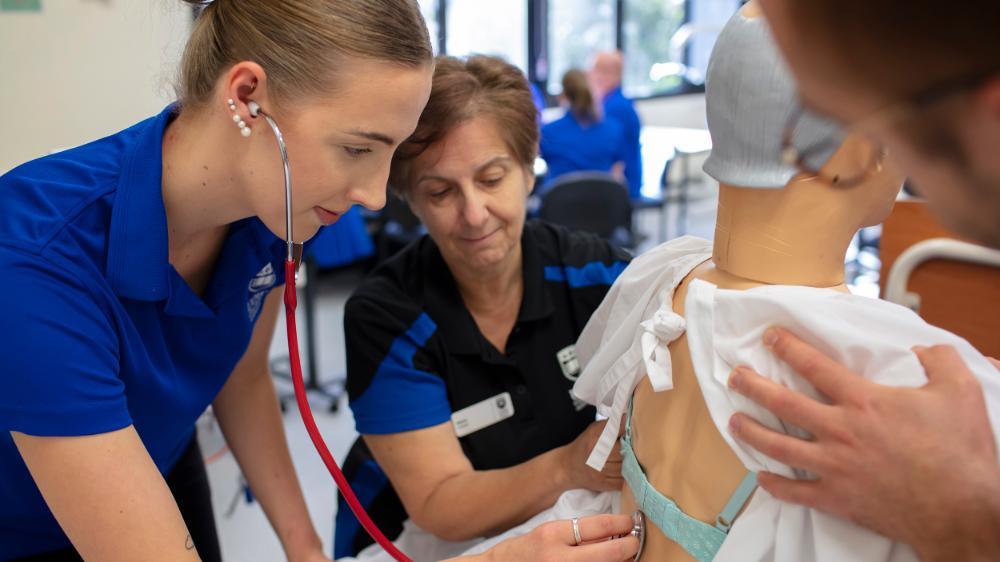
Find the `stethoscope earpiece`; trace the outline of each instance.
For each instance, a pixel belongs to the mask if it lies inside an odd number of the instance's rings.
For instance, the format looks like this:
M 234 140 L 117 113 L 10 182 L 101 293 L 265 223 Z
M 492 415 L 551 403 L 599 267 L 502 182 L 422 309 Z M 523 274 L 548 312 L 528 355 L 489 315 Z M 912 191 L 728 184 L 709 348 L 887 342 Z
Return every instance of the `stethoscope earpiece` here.
M 260 107 L 258 103 L 254 101 L 248 101 L 247 105 L 250 115 L 255 118 L 259 115 L 260 111 Z

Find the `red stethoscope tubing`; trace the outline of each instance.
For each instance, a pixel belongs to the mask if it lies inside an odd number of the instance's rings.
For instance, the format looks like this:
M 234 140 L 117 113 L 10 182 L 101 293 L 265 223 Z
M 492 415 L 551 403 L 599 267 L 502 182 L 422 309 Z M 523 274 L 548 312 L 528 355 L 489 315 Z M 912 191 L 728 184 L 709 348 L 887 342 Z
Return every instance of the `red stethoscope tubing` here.
M 352 511 L 369 535 L 391 556 L 399 562 L 411 562 L 413 561 L 397 548 L 377 527 L 360 503 L 326 445 L 315 422 L 308 400 L 304 382 L 299 353 L 295 315 L 297 300 L 295 281 L 296 265 L 293 260 L 286 260 L 285 265 L 285 281 L 284 300 L 286 315 L 286 323 L 288 338 L 290 367 L 297 404 L 305 427 L 317 451 L 324 462 L 339 489 Z

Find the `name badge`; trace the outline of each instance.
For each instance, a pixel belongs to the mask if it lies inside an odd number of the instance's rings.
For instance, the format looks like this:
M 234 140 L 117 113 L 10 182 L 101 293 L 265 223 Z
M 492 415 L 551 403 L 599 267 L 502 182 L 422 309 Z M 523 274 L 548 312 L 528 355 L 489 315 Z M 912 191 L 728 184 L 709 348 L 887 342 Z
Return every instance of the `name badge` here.
M 513 416 L 514 412 L 513 402 L 509 393 L 505 392 L 484 400 L 453 413 L 452 422 L 458 437 L 463 437 L 500 422 Z

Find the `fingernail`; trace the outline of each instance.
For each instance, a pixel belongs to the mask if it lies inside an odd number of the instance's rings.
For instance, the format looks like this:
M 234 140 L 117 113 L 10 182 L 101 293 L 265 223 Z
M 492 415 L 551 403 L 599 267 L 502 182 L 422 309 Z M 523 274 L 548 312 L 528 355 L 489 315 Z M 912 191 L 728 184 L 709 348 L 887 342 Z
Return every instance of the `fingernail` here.
M 743 377 L 743 373 L 741 368 L 736 368 L 731 374 L 728 380 L 728 386 L 733 389 L 738 389 Z
M 925 346 L 919 345 L 911 348 L 911 351 L 918 354 L 923 352 L 929 349 Z
M 740 421 L 738 415 L 733 415 L 729 421 L 729 426 L 730 432 L 734 434 L 739 432 L 740 425 Z
M 777 332 L 774 328 L 770 328 L 765 331 L 763 337 L 763 341 L 764 345 L 768 347 L 772 347 L 777 340 L 778 336 Z

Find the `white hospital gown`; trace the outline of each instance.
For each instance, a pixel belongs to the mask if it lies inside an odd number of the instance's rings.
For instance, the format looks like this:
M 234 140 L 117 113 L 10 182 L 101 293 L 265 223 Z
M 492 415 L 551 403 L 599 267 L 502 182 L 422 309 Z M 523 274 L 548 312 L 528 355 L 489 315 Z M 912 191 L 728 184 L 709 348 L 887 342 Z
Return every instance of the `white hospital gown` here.
M 668 344 L 686 331 L 695 374 L 716 427 L 748 471 L 768 471 L 790 477 L 808 477 L 732 439 L 726 428 L 732 413 L 743 412 L 778 431 L 803 436 L 803 430 L 783 424 L 769 412 L 728 389 L 726 382 L 733 367 L 744 364 L 788 387 L 819 399 L 819 393 L 761 345 L 762 334 L 769 326 L 783 326 L 859 375 L 884 385 L 916 387 L 926 383 L 922 368 L 910 349 L 915 345 L 953 345 L 982 385 L 994 434 L 1000 436 L 1000 373 L 963 339 L 929 325 L 908 309 L 891 303 L 829 290 L 792 286 L 768 286 L 742 291 L 720 289 L 699 279 L 689 285 L 684 319 L 672 311 L 673 291 L 692 269 L 711 257 L 712 242 L 687 236 L 661 245 L 635 259 L 616 281 L 575 345 L 584 369 L 573 390 L 578 397 L 598 407 L 598 413 L 611 419 L 608 431 L 601 436 L 587 463 L 596 468 L 603 467 L 608 454 L 618 445 L 616 431 L 633 390 L 645 375 L 656 391 L 669 391 L 673 386 Z M 714 562 L 917 562 L 912 549 L 832 515 L 779 501 L 759 488 L 729 533 Z M 423 560 L 427 555 L 452 556 L 464 546 L 468 554 L 481 552 L 503 540 L 525 534 L 546 521 L 618 511 L 619 494 L 573 490 L 562 494 L 556 505 L 497 537 L 461 544 L 442 544 L 419 529 L 409 527 L 402 538 L 404 553 L 409 546 Z M 374 551 L 361 560 L 381 560 Z
M 765 286 L 744 291 L 724 290 L 699 279 L 690 283 L 685 302 L 685 319 L 672 312 L 672 299 L 675 288 L 694 267 L 711 257 L 711 242 L 686 236 L 661 245 L 635 260 L 622 274 L 588 324 L 576 345 L 584 369 L 573 390 L 581 399 L 597 405 L 599 413 L 611 419 L 607 427 L 617 428 L 633 390 L 643 376 L 649 376 L 655 391 L 667 391 L 673 386 L 668 344 L 686 331 L 695 374 L 716 427 L 748 471 L 769 471 L 789 477 L 808 477 L 734 440 L 726 429 L 730 416 L 739 411 L 778 431 L 803 436 L 804 431 L 781 423 L 771 413 L 727 388 L 729 372 L 738 365 L 746 365 L 788 387 L 819 399 L 818 393 L 789 367 L 775 358 L 761 343 L 762 334 L 769 326 L 784 326 L 855 373 L 883 385 L 915 387 L 926 383 L 922 368 L 911 349 L 915 345 L 951 344 L 982 384 L 995 435 L 1000 424 L 1000 373 L 979 353 L 960 337 L 929 325 L 910 310 L 895 304 L 829 290 L 792 286 Z M 838 517 L 801 506 L 781 502 L 759 489 L 732 529 L 714 561 L 835 562 L 917 561 L 911 547 L 892 541 Z M 601 468 L 617 440 L 613 429 L 602 436 L 587 464 Z

